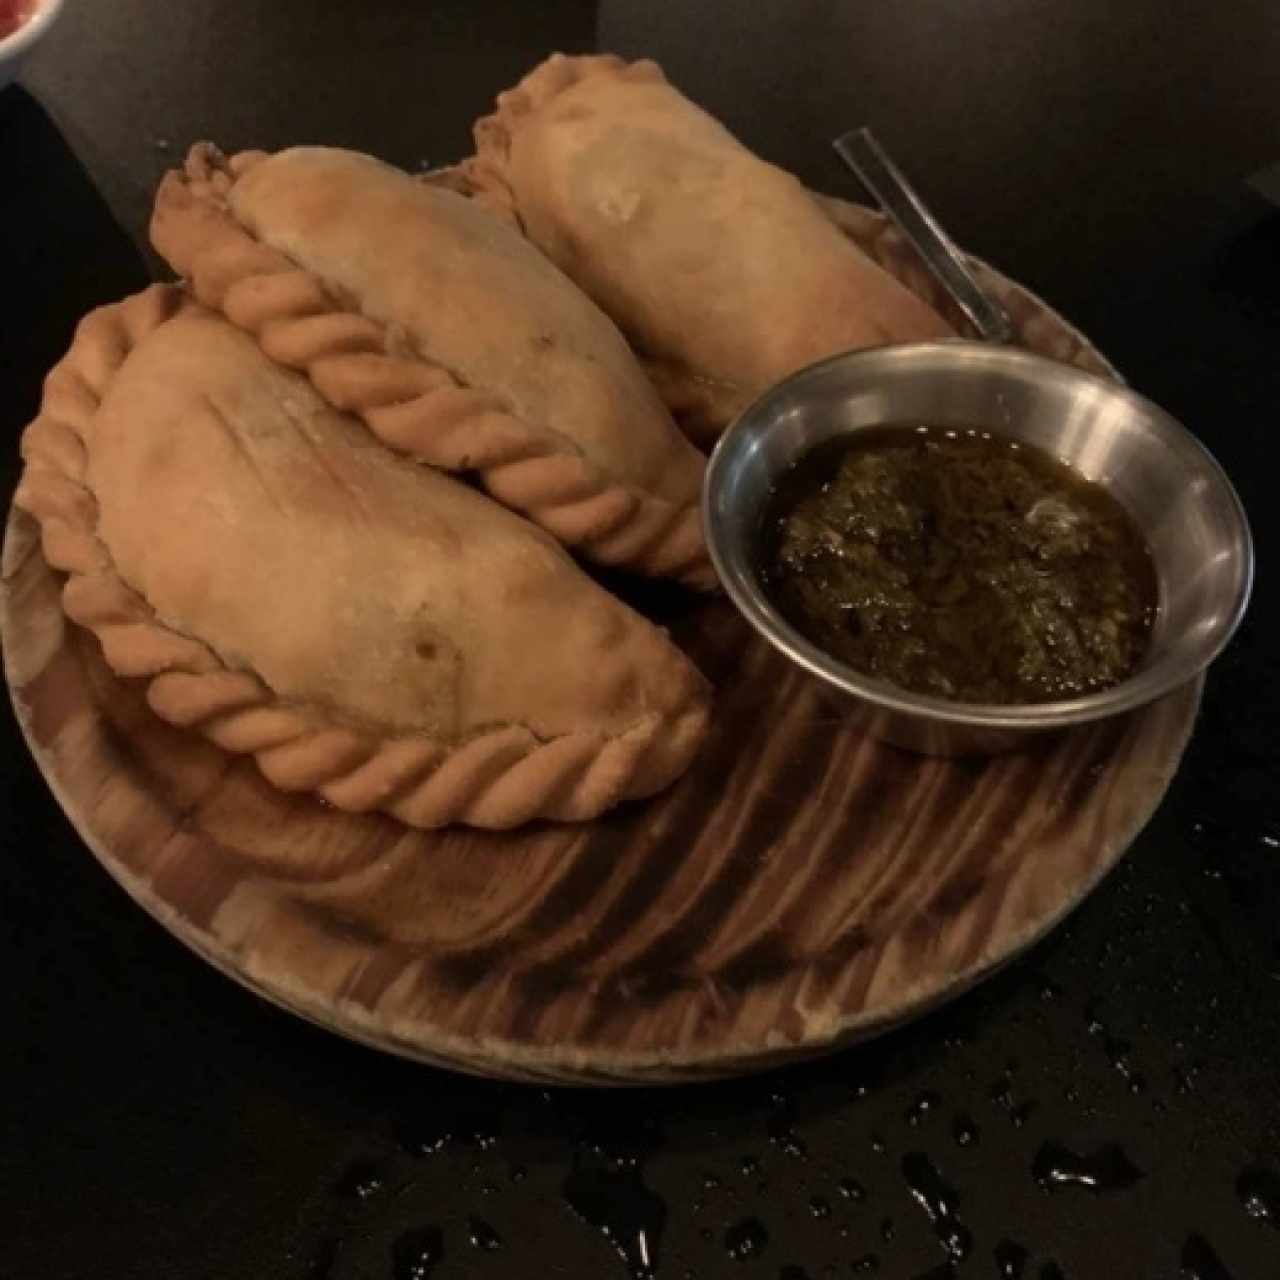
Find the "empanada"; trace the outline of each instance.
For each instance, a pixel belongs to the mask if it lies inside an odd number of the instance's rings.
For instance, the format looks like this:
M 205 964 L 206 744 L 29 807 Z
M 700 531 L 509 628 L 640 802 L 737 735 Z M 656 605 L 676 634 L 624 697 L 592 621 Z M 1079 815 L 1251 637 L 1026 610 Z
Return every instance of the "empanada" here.
M 270 781 L 288 790 L 313 790 L 344 810 L 383 810 L 422 828 L 457 822 L 504 829 L 534 818 L 587 819 L 622 799 L 655 793 L 684 771 L 705 732 L 707 684 L 664 634 L 591 581 L 549 535 L 457 480 L 392 453 L 372 439 L 356 419 L 327 405 L 304 377 L 269 360 L 249 336 L 171 287 L 157 286 L 83 320 L 69 352 L 48 378 L 41 413 L 23 435 L 24 474 L 15 501 L 40 521 L 46 560 L 69 575 L 63 598 L 67 615 L 99 636 L 107 663 L 120 675 L 146 679 L 150 704 L 165 720 L 200 731 L 232 752 L 252 753 Z
M 497 100 L 497 111 L 475 126 L 476 155 L 463 165 L 462 176 L 489 207 L 514 219 L 527 235 L 608 312 L 652 365 L 655 381 L 683 422 L 712 435 L 767 386 L 816 359 L 853 348 L 947 336 L 952 332 L 940 316 L 848 242 L 797 179 L 751 154 L 721 125 L 674 89 L 653 61 L 626 63 L 615 56 L 569 57 L 554 55 Z
M 439 468 L 474 474 L 487 491 L 591 560 L 705 587 L 714 585 L 697 509 L 704 460 L 680 433 L 613 322 L 525 239 L 460 195 L 422 183 L 368 156 L 321 147 L 226 157 L 203 143 L 161 184 L 152 221 L 153 244 L 205 302 L 254 335 L 273 359 L 305 372 L 334 406 L 357 413 L 385 443 Z

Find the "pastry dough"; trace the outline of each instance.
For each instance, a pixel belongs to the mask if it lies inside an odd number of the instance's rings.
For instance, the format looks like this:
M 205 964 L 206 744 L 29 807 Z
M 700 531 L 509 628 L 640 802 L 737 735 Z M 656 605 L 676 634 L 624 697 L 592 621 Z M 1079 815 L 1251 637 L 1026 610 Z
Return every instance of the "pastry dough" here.
M 386 444 L 442 469 L 473 473 L 493 497 L 526 515 L 584 555 L 602 564 L 714 586 L 697 510 L 704 459 L 681 434 L 615 325 L 534 247 L 467 199 L 355 152 L 299 147 L 272 156 L 252 151 L 229 159 L 203 143 L 160 186 L 152 224 L 153 244 L 205 302 L 253 334 L 273 359 L 305 372 L 334 406 L 355 412 Z
M 609 313 L 652 364 L 655 381 L 683 422 L 711 437 L 764 388 L 810 362 L 850 348 L 947 336 L 952 332 L 940 316 L 852 245 L 795 178 L 751 154 L 720 124 L 673 89 L 653 61 L 626 63 L 615 56 L 569 57 L 554 55 L 497 100 L 497 111 L 475 126 L 476 153 L 461 174 L 488 207 L 510 218 Z
M 108 664 L 120 675 L 146 679 L 150 704 L 165 720 L 198 730 L 230 751 L 252 753 L 267 778 L 286 790 L 312 790 L 345 810 L 385 809 L 413 826 L 432 827 L 455 821 L 503 829 L 534 818 L 589 819 L 619 800 L 655 793 L 684 771 L 707 728 L 707 684 L 664 634 L 593 583 L 551 537 L 470 487 L 382 448 L 352 416 L 333 410 L 303 377 L 267 359 L 250 337 L 167 285 L 86 316 L 66 357 L 48 377 L 41 413 L 22 436 L 25 469 L 15 503 L 39 519 L 46 560 L 68 574 L 63 603 L 69 617 L 97 634 Z

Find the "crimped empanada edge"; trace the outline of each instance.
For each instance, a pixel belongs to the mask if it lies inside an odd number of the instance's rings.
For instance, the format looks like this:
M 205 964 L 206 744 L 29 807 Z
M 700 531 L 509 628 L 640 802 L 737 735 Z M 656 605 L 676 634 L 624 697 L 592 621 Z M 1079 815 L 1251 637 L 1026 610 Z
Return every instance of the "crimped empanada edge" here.
M 171 171 L 160 184 L 151 225 L 153 246 L 190 285 L 197 298 L 251 334 L 270 358 L 306 374 L 333 406 L 355 414 L 388 446 L 444 470 L 474 474 L 491 497 L 527 517 L 586 558 L 603 565 L 676 580 L 702 590 L 716 587 L 696 502 L 676 503 L 625 483 L 585 457 L 567 437 L 519 418 L 497 396 L 463 385 L 454 373 L 409 347 L 405 339 L 337 297 L 335 289 L 282 252 L 261 243 L 234 216 L 225 198 L 239 176 L 268 156 L 258 151 L 226 157 L 210 143 L 193 146 L 182 171 Z
M 267 779 L 283 790 L 313 791 L 342 810 L 386 812 L 415 827 L 433 828 L 456 823 L 503 830 L 537 818 L 577 821 L 591 819 L 621 800 L 654 794 L 682 774 L 705 732 L 706 701 L 695 696 L 673 716 L 651 713 L 616 735 L 582 731 L 543 740 L 522 724 L 493 726 L 461 742 L 439 742 L 425 736 L 382 736 L 337 720 L 326 708 L 283 700 L 252 671 L 230 670 L 201 640 L 172 631 L 122 578 L 97 533 L 97 503 L 86 482 L 86 436 L 103 395 L 133 346 L 192 302 L 177 286 L 159 285 L 85 316 L 66 355 L 47 377 L 41 411 L 22 436 L 24 472 L 13 501 L 38 521 L 45 560 L 67 574 L 62 603 L 68 618 L 96 634 L 108 665 L 120 676 L 146 679 L 148 702 L 162 719 L 199 733 L 233 753 L 251 754 Z

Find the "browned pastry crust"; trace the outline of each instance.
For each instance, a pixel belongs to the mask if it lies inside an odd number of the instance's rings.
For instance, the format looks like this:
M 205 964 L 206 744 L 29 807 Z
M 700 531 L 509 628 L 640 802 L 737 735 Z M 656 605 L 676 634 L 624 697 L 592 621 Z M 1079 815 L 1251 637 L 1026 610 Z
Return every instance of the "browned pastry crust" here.
M 537 818 L 588 819 L 620 800 L 654 793 L 682 773 L 706 732 L 708 687 L 663 634 L 590 581 L 550 537 L 463 484 L 376 446 L 353 419 L 328 407 L 306 380 L 266 359 L 251 339 L 171 286 L 157 286 L 85 317 L 65 358 L 49 373 L 41 411 L 21 438 L 25 469 L 14 501 L 39 521 L 47 562 L 68 574 L 63 597 L 67 616 L 98 635 L 107 664 L 121 676 L 145 679 L 150 705 L 167 721 L 197 730 L 231 752 L 252 753 L 265 776 L 284 790 L 313 790 L 344 810 L 382 810 L 420 828 L 456 822 L 503 829 Z
M 333 405 L 355 413 L 389 446 L 445 470 L 473 473 L 493 497 L 530 518 L 590 560 L 705 588 L 715 586 L 702 535 L 698 506 L 703 458 L 685 441 L 612 322 L 525 240 L 441 183 L 423 184 L 366 156 L 323 148 L 298 148 L 272 156 L 252 151 L 229 158 L 201 143 L 161 185 L 151 226 L 153 243 L 203 301 L 254 335 L 271 358 L 306 373 Z
M 711 438 L 756 395 L 799 367 L 842 350 L 945 336 L 953 332 L 938 314 L 848 241 L 796 179 L 753 155 L 719 124 L 676 91 L 652 61 L 628 63 L 614 56 L 566 57 L 557 53 L 497 99 L 496 111 L 475 125 L 476 152 L 460 174 L 489 208 L 517 225 L 614 318 L 650 363 L 655 382 L 675 414 Z

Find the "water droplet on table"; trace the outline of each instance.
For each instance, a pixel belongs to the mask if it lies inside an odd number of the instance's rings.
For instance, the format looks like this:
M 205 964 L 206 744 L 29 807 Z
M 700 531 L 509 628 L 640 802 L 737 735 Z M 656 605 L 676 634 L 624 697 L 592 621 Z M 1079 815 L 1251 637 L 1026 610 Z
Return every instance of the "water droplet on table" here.
M 421 1121 L 402 1124 L 399 1128 L 397 1135 L 401 1146 L 409 1155 L 420 1156 L 438 1154 L 453 1142 L 454 1136 L 452 1126 L 435 1121 Z
M 975 1146 L 979 1139 L 980 1131 L 973 1119 L 966 1113 L 958 1113 L 954 1119 L 952 1129 L 954 1139 L 958 1146 L 965 1147 Z
M 1085 1155 L 1072 1151 L 1059 1142 L 1047 1141 L 1038 1150 L 1032 1165 L 1033 1178 L 1046 1190 L 1056 1190 L 1064 1187 L 1079 1186 L 1096 1193 L 1125 1189 L 1136 1183 L 1143 1175 L 1117 1143 L 1106 1143 L 1091 1154 Z
M 1184 1242 L 1180 1254 L 1180 1267 L 1182 1276 L 1187 1280 L 1233 1280 L 1232 1276 L 1204 1237 L 1196 1233 L 1191 1233 Z
M 1010 1239 L 1004 1238 L 996 1245 L 993 1254 L 1000 1280 L 1022 1280 L 1029 1257 L 1029 1251 Z
M 1200 1068 L 1198 1063 L 1191 1063 L 1184 1067 L 1175 1067 L 1174 1072 L 1175 1087 L 1177 1093 L 1184 1096 L 1191 1093 L 1195 1090 L 1197 1078 Z
M 771 1143 L 786 1155 L 799 1159 L 807 1159 L 809 1153 L 806 1142 L 796 1133 L 785 1117 L 777 1117 L 768 1125 L 768 1134 Z
M 838 1184 L 838 1191 L 843 1198 L 855 1202 L 862 1202 L 866 1197 L 866 1191 L 860 1182 L 853 1178 L 843 1178 Z
M 1237 1194 L 1246 1213 L 1249 1217 L 1266 1223 L 1275 1229 L 1280 1229 L 1280 1176 L 1270 1169 L 1260 1166 L 1250 1166 L 1241 1173 L 1236 1183 Z
M 769 1233 L 759 1218 L 751 1217 L 734 1224 L 727 1229 L 724 1235 L 724 1245 L 730 1257 L 737 1261 L 746 1261 L 760 1256 L 768 1245 Z
M 938 1094 L 926 1091 L 919 1095 L 906 1112 L 904 1117 L 909 1126 L 919 1127 L 939 1104 L 941 1100 Z
M 435 1268 L 445 1255 L 442 1232 L 438 1227 L 430 1225 L 408 1231 L 397 1238 L 392 1247 L 393 1273 L 394 1280 L 428 1280 Z
M 486 1252 L 494 1252 L 500 1250 L 503 1246 L 503 1240 L 496 1230 L 490 1224 L 479 1218 L 473 1216 L 468 1219 L 468 1239 L 473 1247 Z
M 748 1177 L 754 1176 L 760 1169 L 760 1162 L 756 1157 L 750 1156 L 743 1156 L 740 1162 L 740 1169 L 743 1176 Z
M 817 1219 L 828 1219 L 831 1215 L 831 1203 L 823 1196 L 812 1196 L 809 1201 L 809 1209 L 811 1216 Z
M 1133 1069 L 1129 1056 L 1132 1050 L 1130 1042 L 1106 1034 L 1103 1040 L 1104 1050 L 1111 1064 L 1129 1084 L 1131 1092 L 1138 1093 L 1145 1089 L 1145 1079 L 1141 1074 Z
M 906 1154 L 902 1160 L 902 1173 L 913 1196 L 926 1213 L 945 1252 L 956 1262 L 964 1261 L 972 1248 L 972 1234 L 958 1218 L 958 1195 L 930 1159 L 921 1152 Z
M 638 1167 L 627 1167 L 620 1170 L 574 1169 L 563 1182 L 562 1191 L 565 1201 L 577 1216 L 600 1231 L 613 1245 L 636 1280 L 653 1275 L 658 1263 L 660 1241 L 667 1214 L 665 1202 L 642 1181 Z M 705 1229 L 705 1238 L 710 1238 L 710 1229 Z
M 872 1253 L 868 1253 L 853 1260 L 851 1264 L 851 1270 L 856 1274 L 865 1274 L 874 1272 L 879 1269 L 881 1261 L 879 1255 Z
M 992 1101 L 1007 1111 L 1011 1111 L 1015 1105 L 1012 1090 L 1012 1077 L 1006 1072 L 991 1084 L 989 1091 L 989 1095 Z
M 336 1194 L 366 1200 L 378 1193 L 384 1186 L 384 1179 L 376 1165 L 370 1161 L 355 1161 L 344 1171 L 334 1188 Z
M 885 1216 L 880 1223 L 880 1234 L 885 1243 L 891 1243 L 895 1237 L 896 1230 L 893 1218 Z
M 1010 1118 L 1015 1128 L 1023 1128 L 1038 1106 L 1037 1102 L 1032 1099 L 1010 1109 Z

